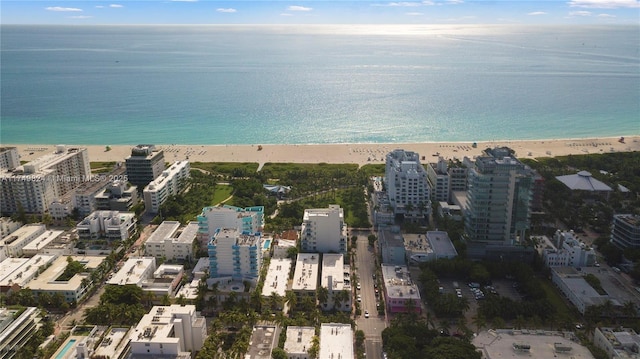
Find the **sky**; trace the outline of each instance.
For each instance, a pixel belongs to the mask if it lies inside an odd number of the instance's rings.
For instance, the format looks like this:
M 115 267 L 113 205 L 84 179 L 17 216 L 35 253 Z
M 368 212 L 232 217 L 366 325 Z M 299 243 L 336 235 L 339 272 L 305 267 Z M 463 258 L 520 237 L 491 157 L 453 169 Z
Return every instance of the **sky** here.
M 640 0 L 543 0 L 533 1 L 437 0 L 415 1 L 352 1 L 238 0 L 232 1 L 210 0 L 140 0 L 136 1 L 122 0 L 105 1 L 61 0 L 2 0 L 0 4 L 0 24 L 181 24 L 633 24 L 640 25 Z

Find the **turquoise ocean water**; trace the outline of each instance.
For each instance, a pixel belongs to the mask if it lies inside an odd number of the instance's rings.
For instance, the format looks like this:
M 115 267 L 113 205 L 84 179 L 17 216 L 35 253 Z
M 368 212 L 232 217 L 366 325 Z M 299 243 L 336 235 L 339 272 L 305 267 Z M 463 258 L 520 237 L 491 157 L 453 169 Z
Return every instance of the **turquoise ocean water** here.
M 1 26 L 0 137 L 1 143 L 84 144 L 256 144 L 373 143 L 574 138 L 640 134 L 640 26 L 218 26 Z

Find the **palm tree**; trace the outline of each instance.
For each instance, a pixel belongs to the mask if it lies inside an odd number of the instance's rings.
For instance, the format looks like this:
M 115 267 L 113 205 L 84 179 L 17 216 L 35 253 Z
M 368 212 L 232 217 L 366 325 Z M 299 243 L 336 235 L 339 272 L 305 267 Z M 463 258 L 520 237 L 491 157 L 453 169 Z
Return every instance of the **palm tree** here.
M 317 288 L 316 293 L 319 302 L 321 306 L 321 307 L 326 308 L 329 296 L 328 288 L 321 286 Z

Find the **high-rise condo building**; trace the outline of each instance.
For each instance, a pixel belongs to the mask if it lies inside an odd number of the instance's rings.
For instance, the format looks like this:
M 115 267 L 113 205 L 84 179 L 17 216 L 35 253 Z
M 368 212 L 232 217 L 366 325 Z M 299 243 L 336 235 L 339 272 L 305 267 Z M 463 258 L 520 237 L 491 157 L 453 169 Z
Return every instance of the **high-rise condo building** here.
M 210 262 L 210 278 L 230 277 L 235 280 L 258 280 L 260 271 L 262 263 L 262 239 L 260 233 L 254 233 L 242 232 L 235 228 L 219 228 L 215 233 L 208 245 L 208 251 Z
M 388 198 L 395 215 L 403 215 L 405 219 L 421 221 L 428 217 L 431 211 L 431 202 L 426 170 L 420 163 L 419 155 L 414 152 L 397 149 L 387 154 L 386 158 L 385 175 L 385 182 Z
M 467 199 L 467 207 L 464 214 L 465 218 L 465 231 L 470 241 L 492 244 L 509 245 L 523 239 L 526 231 L 530 224 L 530 206 L 532 197 L 533 179 L 533 171 L 514 157 L 512 151 L 508 148 L 504 147 L 486 150 L 484 155 L 477 157 L 474 166 L 469 171 Z
M 307 209 L 304 211 L 303 220 L 301 227 L 301 249 L 303 252 L 326 253 L 338 253 L 347 254 L 347 230 L 344 221 L 344 210 L 338 205 L 329 205 L 329 208 L 319 209 Z
M 162 174 L 165 169 L 164 151 L 160 150 L 157 150 L 154 145 L 146 145 L 142 144 L 132 147 L 131 154 L 125 161 L 128 181 L 142 189 L 148 184 Z

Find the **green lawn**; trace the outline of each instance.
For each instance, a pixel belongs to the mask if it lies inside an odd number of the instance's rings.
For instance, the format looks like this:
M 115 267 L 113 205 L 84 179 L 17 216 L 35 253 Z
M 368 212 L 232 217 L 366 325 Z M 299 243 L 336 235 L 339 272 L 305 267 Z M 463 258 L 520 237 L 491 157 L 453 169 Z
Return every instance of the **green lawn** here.
M 233 187 L 228 185 L 219 185 L 219 184 L 215 186 L 215 190 L 212 202 L 212 205 L 216 206 L 226 199 L 231 195 L 233 191 Z M 231 204 L 232 200 L 228 202 L 225 203 L 227 204 Z

